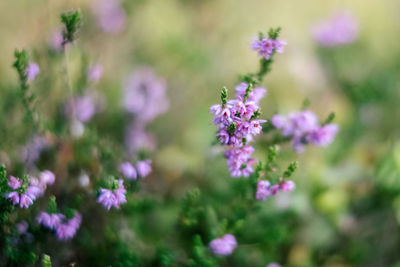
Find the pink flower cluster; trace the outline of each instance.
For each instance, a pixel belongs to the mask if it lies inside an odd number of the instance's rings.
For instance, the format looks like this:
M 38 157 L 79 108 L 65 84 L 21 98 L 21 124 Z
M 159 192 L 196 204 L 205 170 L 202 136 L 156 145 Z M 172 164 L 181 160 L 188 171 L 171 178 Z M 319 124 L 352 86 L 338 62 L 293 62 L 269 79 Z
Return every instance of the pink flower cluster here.
M 304 151 L 304 145 L 311 143 L 316 146 L 326 146 L 332 143 L 339 129 L 338 124 L 333 124 L 319 125 L 317 116 L 313 112 L 308 110 L 298 112 L 290 113 L 288 117 L 281 115 L 274 115 L 272 119 L 272 123 L 274 127 L 282 131 L 283 136 L 287 137 L 291 137 L 291 142 L 293 147 L 298 154 Z
M 267 180 L 260 180 L 257 185 L 256 198 L 258 200 L 265 200 L 271 195 L 276 195 L 279 191 L 290 192 L 294 190 L 295 188 L 295 184 L 293 181 L 289 180 L 283 182 L 279 184 L 276 184 L 271 186 L 270 182 Z
M 37 223 L 42 225 L 48 228 L 53 230 L 57 228 L 62 222 L 65 218 L 65 217 L 63 214 L 59 213 L 54 213 L 50 214 L 46 212 L 43 211 L 39 213 L 39 214 L 36 218 Z
M 209 246 L 211 250 L 214 254 L 224 256 L 232 254 L 232 253 L 237 246 L 237 242 L 235 238 L 232 234 L 225 234 L 223 237 L 214 239 L 210 242 Z
M 92 6 L 93 12 L 97 19 L 98 24 L 104 32 L 115 34 L 122 32 L 124 30 L 126 22 L 126 15 L 125 11 L 121 5 L 121 2 L 118 0 L 100 0 L 94 2 Z
M 214 117 L 212 122 L 220 128 L 216 135 L 220 143 L 230 146 L 225 154 L 232 177 L 238 177 L 242 176 L 247 177 L 253 172 L 252 166 L 257 162 L 250 157 L 254 150 L 252 146 L 246 145 L 252 141 L 254 137 L 262 132 L 262 128 L 261 124 L 267 122 L 264 120 L 255 119 L 256 114 L 259 110 L 258 102 L 266 94 L 266 89 L 259 87 L 252 90 L 247 83 L 242 83 L 236 87 L 236 99 L 232 100 L 228 100 L 226 104 L 218 104 L 211 106 L 210 110 Z
M 151 165 L 152 160 L 148 159 L 147 160 L 143 160 L 138 162 L 137 161 L 136 168 L 129 162 L 124 162 L 120 164 L 119 168 L 120 172 L 124 175 L 125 178 L 132 180 L 136 180 L 138 175 L 142 178 L 144 178 L 150 174 L 152 170 Z
M 100 194 L 98 198 L 97 202 L 103 205 L 108 211 L 112 208 L 110 207 L 116 207 L 114 208 L 118 209 L 120 208 L 120 204 L 122 204 L 127 203 L 125 193 L 126 195 L 126 190 L 124 187 L 122 178 L 117 181 L 118 187 L 112 190 L 103 188 L 100 189 Z
M 349 12 L 345 11 L 341 11 L 336 13 L 335 13 L 330 17 L 314 26 L 312 30 L 312 34 L 314 38 L 320 45 L 330 47 L 351 43 L 356 40 L 359 30 L 357 21 Z
M 8 184 L 13 191 L 7 194 L 7 198 L 12 201 L 13 205 L 18 205 L 19 203 L 20 208 L 27 208 L 33 204 L 34 200 L 43 195 L 46 188 L 48 184 L 53 184 L 55 179 L 54 174 L 49 171 L 45 171 L 40 174 L 40 180 L 32 177 L 29 178 L 29 184 L 24 186 L 22 180 L 13 176 L 10 176 Z
M 80 213 L 76 212 L 75 213 L 74 217 L 59 224 L 56 228 L 56 234 L 58 239 L 61 240 L 67 240 L 73 238 L 80 227 L 81 221 L 82 221 L 82 217 Z
M 27 77 L 28 81 L 33 81 L 38 74 L 39 74 L 40 70 L 39 65 L 37 63 L 33 62 L 29 62 L 28 66 L 26 70 Z
M 259 55 L 264 57 L 267 60 L 269 60 L 274 52 L 275 51 L 279 53 L 283 53 L 284 50 L 284 46 L 287 45 L 287 42 L 282 40 L 267 38 L 263 37 L 265 38 L 257 39 L 255 37 L 254 41 L 251 46 L 252 49 L 258 51 Z

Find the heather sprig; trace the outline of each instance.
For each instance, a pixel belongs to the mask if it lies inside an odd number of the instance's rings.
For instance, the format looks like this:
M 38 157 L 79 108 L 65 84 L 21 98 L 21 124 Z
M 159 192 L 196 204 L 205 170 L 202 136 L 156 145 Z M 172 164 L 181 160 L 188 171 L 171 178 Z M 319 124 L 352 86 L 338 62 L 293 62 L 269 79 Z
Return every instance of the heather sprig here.
M 79 11 L 69 11 L 71 12 L 62 13 L 60 17 L 61 21 L 64 25 L 64 27 L 62 31 L 63 40 L 62 42 L 62 46 L 64 46 L 68 43 L 71 43 L 78 37 L 76 36 L 82 24 L 82 22 L 81 15 Z

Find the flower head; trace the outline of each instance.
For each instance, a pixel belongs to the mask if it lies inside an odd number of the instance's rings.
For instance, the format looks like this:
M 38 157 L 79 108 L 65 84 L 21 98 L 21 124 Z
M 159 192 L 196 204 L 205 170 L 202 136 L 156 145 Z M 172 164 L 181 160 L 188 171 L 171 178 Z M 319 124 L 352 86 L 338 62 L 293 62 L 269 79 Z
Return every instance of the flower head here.
M 237 243 L 235 237 L 231 234 L 225 234 L 223 237 L 214 239 L 210 242 L 209 246 L 211 250 L 214 254 L 224 256 L 232 254 L 237 245 Z
M 150 174 L 152 170 L 151 165 L 152 161 L 149 159 L 145 160 L 144 160 L 137 162 L 136 166 L 137 170 L 137 172 L 141 178 L 144 178 Z
M 120 204 L 122 204 L 126 203 L 126 190 L 123 185 L 123 181 L 124 180 L 120 179 L 117 181 L 117 186 L 118 187 L 113 190 L 102 188 L 100 190 L 100 194 L 98 198 L 97 202 L 103 205 L 108 211 L 112 208 L 110 207 L 115 207 L 116 209 L 120 209 Z
M 50 214 L 46 212 L 43 211 L 39 213 L 39 214 L 36 218 L 37 223 L 42 225 L 50 229 L 56 229 L 62 222 L 65 218 L 65 217 L 63 214 L 57 213 Z
M 120 172 L 124 175 L 124 177 L 128 179 L 133 179 L 134 181 L 137 177 L 137 173 L 136 170 L 133 165 L 129 162 L 124 162 L 120 164 L 119 167 Z
M 33 62 L 29 62 L 26 72 L 28 80 L 31 81 L 33 81 L 35 78 L 38 73 L 39 75 L 40 69 L 37 63 Z
M 64 222 L 57 225 L 56 228 L 56 234 L 58 239 L 61 240 L 67 240 L 73 238 L 75 235 L 80 226 L 82 218 L 81 214 L 77 212 L 76 211 L 74 217 Z

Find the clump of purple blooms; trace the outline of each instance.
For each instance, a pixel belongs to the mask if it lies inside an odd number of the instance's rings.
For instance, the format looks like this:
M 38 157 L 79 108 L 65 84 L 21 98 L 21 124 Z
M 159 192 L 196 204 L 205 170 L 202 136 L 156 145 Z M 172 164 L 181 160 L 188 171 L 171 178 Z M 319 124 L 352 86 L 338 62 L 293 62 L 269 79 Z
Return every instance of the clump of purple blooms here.
M 61 223 L 65 218 L 65 217 L 63 214 L 59 213 L 54 213 L 50 214 L 44 211 L 43 211 L 39 213 L 39 214 L 36 218 L 37 223 L 42 225 L 52 230 L 56 229 Z
M 314 38 L 320 45 L 330 47 L 346 44 L 354 42 L 357 37 L 359 31 L 358 26 L 357 20 L 347 11 L 341 11 L 335 13 L 325 20 L 320 22 L 312 28 L 312 35 Z
M 124 162 L 119 165 L 119 169 L 122 174 L 123 174 L 125 178 L 132 180 L 136 180 L 138 175 L 139 177 L 144 178 L 150 174 L 152 170 L 151 166 L 151 162 L 153 162 L 149 159 L 146 160 L 138 161 L 136 165 L 136 169 L 130 162 Z
M 81 214 L 77 212 L 75 212 L 74 217 L 68 220 L 65 220 L 56 226 L 56 234 L 58 239 L 61 240 L 67 240 L 73 238 L 80 227 L 81 222 L 82 218 Z
M 224 256 L 232 254 L 234 250 L 237 246 L 237 242 L 235 238 L 232 234 L 225 234 L 223 237 L 212 240 L 209 244 L 209 246 L 211 250 L 214 254 Z
M 281 115 L 274 115 L 272 119 L 272 125 L 276 128 L 282 131 L 282 136 L 291 138 L 291 143 L 294 149 L 298 153 L 304 152 L 304 145 L 311 143 L 316 146 L 320 146 L 324 147 L 332 143 L 339 129 L 338 124 L 333 124 L 319 125 L 317 116 L 310 110 L 305 110 L 303 111 L 290 113 L 288 117 Z
M 111 191 L 110 189 L 102 188 L 100 190 L 100 194 L 97 200 L 97 202 L 101 204 L 108 210 L 110 210 L 112 206 L 113 207 L 117 209 L 119 209 L 121 204 L 127 203 L 126 202 L 126 190 L 124 187 L 122 178 L 117 181 L 116 179 L 114 182 Z
M 28 67 L 27 65 L 26 73 L 28 81 L 33 81 L 38 74 L 39 74 L 40 70 L 39 65 L 37 63 L 33 62 L 29 62 Z
M 262 128 L 261 124 L 267 122 L 256 118 L 260 109 L 257 102 L 265 95 L 266 89 L 258 87 L 253 90 L 251 84 L 243 83 L 236 87 L 236 99 L 227 101 L 224 99 L 222 104 L 218 104 L 211 106 L 210 110 L 214 117 L 213 122 L 219 129 L 216 135 L 220 143 L 229 147 L 225 154 L 232 177 L 238 177 L 242 176 L 247 177 L 253 172 L 252 166 L 257 162 L 251 156 L 254 150 L 252 146 L 248 145 L 254 137 L 262 132 Z M 226 96 L 226 90 L 224 87 L 222 94 Z
M 263 57 L 267 60 L 269 60 L 274 51 L 278 52 L 279 53 L 283 53 L 284 49 L 284 46 L 288 45 L 287 44 L 287 42 L 282 40 L 264 37 L 260 38 L 254 38 L 254 40 L 251 46 L 252 49 L 258 51 L 258 54 Z
M 100 64 L 98 63 L 93 65 L 88 69 L 87 76 L 88 81 L 94 82 L 98 82 L 101 78 L 103 73 L 103 66 Z
M 295 188 L 295 184 L 292 180 L 283 181 L 279 184 L 271 185 L 269 181 L 267 180 L 259 180 L 257 185 L 256 198 L 258 200 L 265 200 L 271 195 L 276 195 L 279 191 L 290 192 L 294 190 Z
M 99 0 L 93 2 L 92 9 L 97 19 L 97 23 L 104 32 L 115 34 L 122 32 L 124 30 L 126 22 L 126 15 L 125 11 L 121 5 L 121 2 L 118 0 Z

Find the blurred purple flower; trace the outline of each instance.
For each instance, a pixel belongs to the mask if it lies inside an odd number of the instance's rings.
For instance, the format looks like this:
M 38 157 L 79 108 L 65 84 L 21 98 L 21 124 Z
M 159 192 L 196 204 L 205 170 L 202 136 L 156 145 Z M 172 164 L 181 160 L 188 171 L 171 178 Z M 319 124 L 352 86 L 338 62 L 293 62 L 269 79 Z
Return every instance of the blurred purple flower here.
M 282 191 L 289 192 L 293 191 L 295 188 L 295 183 L 293 181 L 289 180 L 284 182 L 280 185 L 280 188 Z
M 282 266 L 277 263 L 273 262 L 271 263 L 270 263 L 265 267 L 280 267 Z
M 8 183 L 11 189 L 16 190 L 11 192 L 7 193 L 6 197 L 12 201 L 13 205 L 18 205 L 19 203 L 20 208 L 28 208 L 38 196 L 40 196 L 43 194 L 45 187 L 43 188 L 39 183 L 37 179 L 33 178 L 29 178 L 29 184 L 25 190 L 23 187 L 23 182 L 18 178 L 11 176 Z
M 145 160 L 144 160 L 137 162 L 136 166 L 137 170 L 137 172 L 141 178 L 144 178 L 150 174 L 152 170 L 151 165 L 152 161 L 149 159 Z
M 39 214 L 36 218 L 37 223 L 42 225 L 50 229 L 56 229 L 62 222 L 65 218 L 65 217 L 63 214 L 57 213 L 50 214 L 46 212 L 43 211 L 39 213 Z
M 120 204 L 122 204 L 126 203 L 126 191 L 123 185 L 123 180 L 121 179 L 119 180 L 118 181 L 118 186 L 117 188 L 113 190 L 102 188 L 100 190 L 100 194 L 97 200 L 97 202 L 103 205 L 108 211 L 112 208 L 110 207 L 115 207 L 116 209 L 120 209 Z
M 357 37 L 359 31 L 358 24 L 356 19 L 350 12 L 346 11 L 340 11 L 333 14 L 325 20 L 320 22 L 313 27 L 311 31 L 314 38 L 320 45 L 330 47 L 354 42 Z
M 8 184 L 11 188 L 15 190 L 22 186 L 22 180 L 13 176 L 10 176 Z
M 92 9 L 97 19 L 97 23 L 104 32 L 116 34 L 121 32 L 124 30 L 126 22 L 126 15 L 125 11 L 121 6 L 120 0 L 98 0 L 93 2 Z
M 92 82 L 97 82 L 101 79 L 103 71 L 103 66 L 100 64 L 95 64 L 89 68 L 87 75 L 87 79 Z
M 125 110 L 138 116 L 135 118 L 142 122 L 148 122 L 152 120 L 157 116 L 165 112 L 168 108 L 169 104 L 166 95 L 166 89 L 165 80 L 156 76 L 151 69 L 146 68 L 139 71 L 132 73 L 130 77 L 124 82 L 124 96 L 123 103 Z
M 40 69 L 37 63 L 33 62 L 29 62 L 26 72 L 28 81 L 33 81 L 35 79 L 36 75 L 38 75 L 40 71 Z
M 75 235 L 80 226 L 82 218 L 80 213 L 76 212 L 75 213 L 74 217 L 67 221 L 63 223 L 58 224 L 56 227 L 56 234 L 58 239 L 61 240 L 67 240 L 73 238 Z
M 147 150 L 152 151 L 155 149 L 156 145 L 156 141 L 154 136 L 150 133 L 146 131 L 143 123 L 137 123 L 134 122 L 127 128 L 125 138 L 125 143 L 130 154 L 136 154 L 139 150 L 143 149 Z
M 129 162 L 124 162 L 120 164 L 119 167 L 120 172 L 124 175 L 125 178 L 135 180 L 137 178 L 137 174 L 136 170 L 133 165 Z
M 260 180 L 257 185 L 256 198 L 258 200 L 266 200 L 267 198 L 271 193 L 269 189 L 270 183 L 269 181 L 265 180 Z
M 40 182 L 43 184 L 48 185 L 52 185 L 55 181 L 55 177 L 54 173 L 48 170 L 45 170 L 40 173 Z
M 312 131 L 307 137 L 308 141 L 313 144 L 317 146 L 327 146 L 332 143 L 339 129 L 338 125 L 334 124 L 328 124 Z
M 35 161 L 39 159 L 41 152 L 47 149 L 50 145 L 50 143 L 45 137 L 41 136 L 34 136 L 27 145 L 26 145 L 22 148 L 21 155 L 22 160 L 29 166 L 32 166 Z
M 231 234 L 225 234 L 223 237 L 214 239 L 210 242 L 209 246 L 211 250 L 214 254 L 224 256 L 232 254 L 237 245 L 237 243 L 235 237 Z
M 60 51 L 62 49 L 63 37 L 62 33 L 60 29 L 56 29 L 58 30 L 53 31 L 52 35 L 49 41 L 49 44 L 52 50 L 53 49 L 55 51 Z
M 279 40 L 275 40 L 268 38 L 264 38 L 260 39 L 254 38 L 254 40 L 251 46 L 252 50 L 257 50 L 259 55 L 264 57 L 267 61 L 268 60 L 270 59 L 273 52 L 275 51 L 279 53 L 283 53 L 283 49 L 285 45 L 287 45 L 286 41 Z
M 16 224 L 16 226 L 17 230 L 19 235 L 21 235 L 27 232 L 28 228 L 28 223 L 26 221 L 22 221 Z

